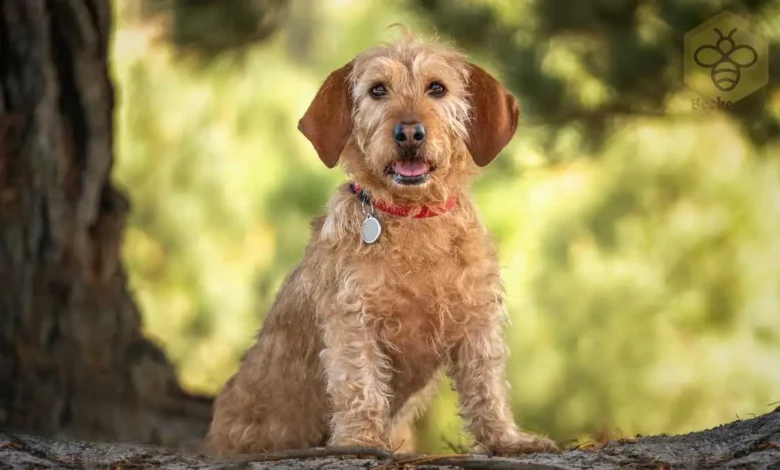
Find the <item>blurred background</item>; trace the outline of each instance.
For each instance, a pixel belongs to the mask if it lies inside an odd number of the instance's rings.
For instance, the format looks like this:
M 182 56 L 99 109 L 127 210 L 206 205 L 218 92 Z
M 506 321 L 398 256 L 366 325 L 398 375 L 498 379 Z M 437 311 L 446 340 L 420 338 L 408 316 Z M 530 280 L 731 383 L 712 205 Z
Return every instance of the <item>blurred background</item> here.
M 159 343 L 174 363 L 184 387 L 196 393 L 215 394 L 239 365 L 282 281 L 300 259 L 308 239 L 310 218 L 321 212 L 344 174 L 326 169 L 295 126 L 324 78 L 363 49 L 400 36 L 390 25 L 399 21 L 422 35 L 452 40 L 505 83 L 518 98 L 522 116 L 516 139 L 474 184 L 474 198 L 500 249 L 512 323 L 507 332 L 512 354 L 508 370 L 515 416 L 521 425 L 563 441 L 657 433 L 683 433 L 770 411 L 769 403 L 780 401 L 780 97 L 777 45 L 780 40 L 780 3 L 673 0 L 407 0 L 388 2 L 365 0 L 124 0 L 115 2 L 115 30 L 110 54 L 117 95 L 117 140 L 114 176 L 130 197 L 132 208 L 123 254 L 148 337 Z M 699 96 L 683 85 L 683 33 L 725 8 L 744 14 L 773 46 L 769 84 L 736 104 L 729 111 L 692 109 Z M 419 424 L 421 450 L 439 451 L 469 443 L 456 413 L 455 398 L 444 380 L 441 394 Z

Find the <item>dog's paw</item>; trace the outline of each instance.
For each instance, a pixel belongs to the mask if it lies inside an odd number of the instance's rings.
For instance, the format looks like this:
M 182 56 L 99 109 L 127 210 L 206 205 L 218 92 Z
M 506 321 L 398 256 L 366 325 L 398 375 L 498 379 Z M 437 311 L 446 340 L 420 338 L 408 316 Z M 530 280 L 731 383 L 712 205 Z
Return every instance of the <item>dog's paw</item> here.
M 334 436 L 328 443 L 328 447 L 347 447 L 370 448 L 385 450 L 390 450 L 390 446 L 389 443 L 381 439 L 366 437 L 362 437 Z
M 503 442 L 492 445 L 486 446 L 486 450 L 492 455 L 508 457 L 513 456 L 536 453 L 555 453 L 560 452 L 560 448 L 555 442 L 548 438 L 522 434 L 517 439 L 507 442 Z

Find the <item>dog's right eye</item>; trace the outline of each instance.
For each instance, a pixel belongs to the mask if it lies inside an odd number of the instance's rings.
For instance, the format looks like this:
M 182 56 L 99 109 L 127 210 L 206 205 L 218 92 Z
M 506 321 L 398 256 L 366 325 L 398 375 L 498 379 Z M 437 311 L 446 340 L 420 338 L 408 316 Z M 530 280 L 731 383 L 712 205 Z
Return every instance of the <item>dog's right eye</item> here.
M 385 85 L 380 83 L 375 85 L 369 90 L 370 95 L 375 98 L 379 98 L 383 97 L 387 95 L 388 91 Z

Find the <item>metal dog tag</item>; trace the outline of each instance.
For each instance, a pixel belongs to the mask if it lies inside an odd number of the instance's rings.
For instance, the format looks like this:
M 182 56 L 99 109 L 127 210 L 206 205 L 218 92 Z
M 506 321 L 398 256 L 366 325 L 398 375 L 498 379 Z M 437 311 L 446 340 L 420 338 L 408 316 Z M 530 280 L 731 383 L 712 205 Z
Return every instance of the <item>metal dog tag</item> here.
M 379 238 L 381 234 L 382 228 L 379 220 L 368 213 L 362 225 L 361 234 L 363 242 L 367 244 L 372 244 L 376 242 Z

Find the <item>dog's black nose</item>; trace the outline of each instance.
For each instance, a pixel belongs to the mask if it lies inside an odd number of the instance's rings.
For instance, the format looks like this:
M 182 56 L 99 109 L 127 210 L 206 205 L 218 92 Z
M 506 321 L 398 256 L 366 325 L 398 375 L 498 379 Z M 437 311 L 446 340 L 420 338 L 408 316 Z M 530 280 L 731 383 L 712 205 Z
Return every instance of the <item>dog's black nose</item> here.
M 396 126 L 393 131 L 394 140 L 399 145 L 412 147 L 416 147 L 423 143 L 426 135 L 424 126 L 422 124 L 415 122 L 402 122 Z

